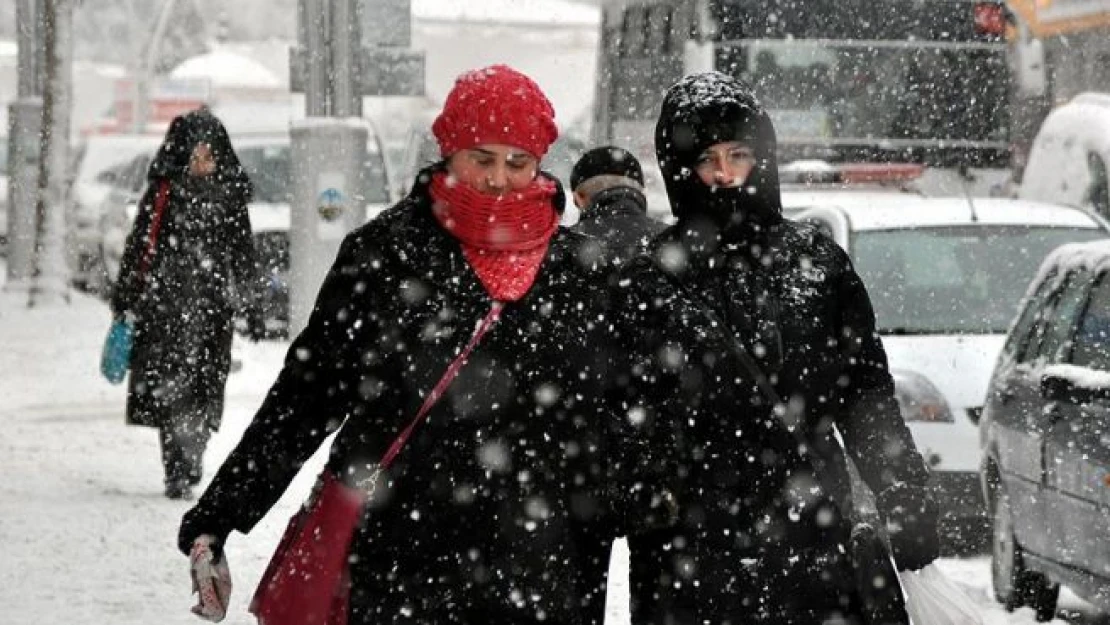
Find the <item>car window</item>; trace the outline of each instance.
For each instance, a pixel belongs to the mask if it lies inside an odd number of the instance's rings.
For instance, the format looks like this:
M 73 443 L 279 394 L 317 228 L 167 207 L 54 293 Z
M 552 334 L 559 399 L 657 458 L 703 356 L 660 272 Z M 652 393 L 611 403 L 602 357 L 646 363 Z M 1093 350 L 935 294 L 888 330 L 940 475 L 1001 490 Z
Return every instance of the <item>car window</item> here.
M 1071 364 L 1110 372 L 1110 276 L 1104 273 L 1092 289 L 1085 309 L 1077 327 L 1071 359 Z
M 1035 355 L 1036 359 L 1048 364 L 1066 362 L 1070 354 L 1075 324 L 1085 302 L 1090 285 L 1090 276 L 1086 271 L 1079 270 L 1069 273 L 1067 282 L 1051 310 L 1051 314 L 1046 314 L 1042 323 L 1044 327 L 1041 340 Z
M 852 246 L 853 261 L 872 298 L 880 334 L 1005 334 L 1017 312 L 1016 308 L 1037 269 L 1051 250 L 1066 242 L 1094 240 L 1105 237 L 1105 232 L 1095 228 L 984 225 L 948 226 L 855 231 Z
M 369 203 L 382 204 L 390 202 L 389 185 L 385 163 L 381 151 L 368 151 L 364 167 L 367 201 Z
M 291 154 L 289 145 L 276 144 L 270 145 L 250 146 L 237 150 L 237 154 L 244 169 L 252 182 L 254 201 L 268 203 L 287 203 L 291 201 L 292 194 L 291 165 Z
M 1003 352 L 1010 355 L 1019 362 L 1023 362 L 1025 353 L 1034 329 L 1034 324 L 1042 319 L 1044 314 L 1046 302 L 1051 291 L 1050 287 L 1054 284 L 1057 271 L 1053 268 L 1037 286 L 1033 295 L 1028 301 L 1018 320 L 1011 331 Z
M 146 184 L 147 170 L 149 169 L 150 157 L 143 155 L 135 158 L 132 162 L 128 172 L 125 184 L 129 185 L 129 190 L 133 193 L 137 194 L 141 193 Z

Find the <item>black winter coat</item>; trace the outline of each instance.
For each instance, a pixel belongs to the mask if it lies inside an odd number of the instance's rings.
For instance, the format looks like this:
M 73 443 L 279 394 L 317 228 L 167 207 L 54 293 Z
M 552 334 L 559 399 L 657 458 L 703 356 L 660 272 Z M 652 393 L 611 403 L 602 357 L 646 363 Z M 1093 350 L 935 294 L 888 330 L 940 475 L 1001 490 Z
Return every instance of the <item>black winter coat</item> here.
M 648 216 L 645 196 L 639 189 L 621 186 L 603 190 L 594 195 L 589 204 L 582 212 L 580 220 L 572 229 L 596 238 L 616 262 L 623 262 L 644 251 L 651 240 L 665 228 L 665 224 Z
M 641 401 L 664 405 L 644 370 L 633 370 L 617 340 L 636 341 L 637 329 L 614 311 L 605 268 L 589 238 L 559 228 L 531 290 L 520 301 L 509 303 L 449 388 L 411 438 L 379 486 L 352 544 L 352 624 L 436 623 L 602 623 L 610 543 L 615 536 L 669 519 L 661 484 L 676 473 L 667 456 L 672 433 L 654 434 L 655 415 L 637 407 Z M 250 530 L 275 502 L 304 462 L 337 427 L 327 469 L 352 484 L 374 467 L 492 305 L 457 244 L 434 220 L 426 183 L 419 183 L 408 198 L 347 237 L 323 285 L 308 325 L 290 347 L 284 368 L 251 425 L 182 526 L 179 545 L 185 552 L 197 534 Z M 672 412 L 659 423 L 682 422 L 681 404 L 670 404 Z
M 113 312 L 135 316 L 134 344 L 131 356 L 127 414 L 129 424 L 159 427 L 189 412 L 199 413 L 211 429 L 218 429 L 223 411 L 224 391 L 230 363 L 233 313 L 253 303 L 258 282 L 251 227 L 246 207 L 252 188 L 234 153 L 221 123 L 201 110 L 175 119 L 167 133 L 167 138 L 150 167 L 148 187 L 138 205 L 137 214 L 127 239 L 111 302 Z M 217 172 L 200 179 L 186 175 L 191 148 L 202 140 L 212 145 L 217 162 Z M 163 210 L 152 256 L 146 261 L 157 196 L 162 185 L 168 185 L 168 200 Z
M 879 512 L 894 526 L 891 539 L 899 566 L 917 569 L 936 557 L 936 508 L 926 486 L 928 472 L 901 417 L 868 295 L 844 250 L 814 228 L 782 219 L 770 121 L 758 104 L 736 81 L 715 74 L 686 78 L 667 93 L 655 141 L 677 223 L 652 242 L 652 257 L 716 323 L 705 332 L 730 336 L 753 357 L 785 403 L 773 421 L 796 429 L 784 437 L 765 437 L 751 457 L 727 453 L 727 449 L 761 430 L 751 420 L 768 401 L 749 384 L 726 384 L 718 392 L 732 395 L 733 410 L 705 416 L 683 432 L 694 453 L 686 485 L 686 518 L 678 528 L 631 539 L 634 623 L 821 623 L 835 616 L 859 618 L 860 608 L 852 565 L 845 556 L 852 522 L 853 504 L 847 462 L 851 458 L 878 500 Z M 696 157 L 710 144 L 741 139 L 756 151 L 757 165 L 741 189 L 711 189 L 695 178 Z M 759 460 L 786 474 L 776 507 L 753 510 L 742 498 L 752 484 L 743 478 Z M 738 351 L 732 346 L 708 358 L 729 359 Z

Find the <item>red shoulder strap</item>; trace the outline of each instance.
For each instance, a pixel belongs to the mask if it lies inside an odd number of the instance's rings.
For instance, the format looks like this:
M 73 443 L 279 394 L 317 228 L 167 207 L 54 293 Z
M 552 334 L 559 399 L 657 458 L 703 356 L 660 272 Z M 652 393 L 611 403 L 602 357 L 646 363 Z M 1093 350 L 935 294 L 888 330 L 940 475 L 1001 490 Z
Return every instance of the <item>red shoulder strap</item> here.
M 502 301 L 494 301 L 493 305 L 476 329 L 470 340 L 463 350 L 448 367 L 439 381 L 427 396 L 415 417 L 393 442 L 379 463 L 379 470 L 383 470 L 389 467 L 416 427 L 426 416 L 453 380 L 475 347 L 490 328 L 499 319 L 503 306 Z
M 159 180 L 159 184 L 153 208 L 154 211 L 146 247 L 140 264 L 139 273 L 140 280 L 144 280 L 152 262 L 156 246 L 157 237 L 159 232 L 163 215 L 167 204 L 170 187 L 169 181 L 163 178 Z

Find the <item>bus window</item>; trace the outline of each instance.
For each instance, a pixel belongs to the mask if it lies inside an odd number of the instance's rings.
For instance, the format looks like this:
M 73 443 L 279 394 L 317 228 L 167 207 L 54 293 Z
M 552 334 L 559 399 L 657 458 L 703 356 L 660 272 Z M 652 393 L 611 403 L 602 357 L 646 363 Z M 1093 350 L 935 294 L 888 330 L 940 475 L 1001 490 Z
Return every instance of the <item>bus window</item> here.
M 782 160 L 817 158 L 833 161 L 896 160 L 943 166 L 1008 167 L 1010 156 L 1011 72 L 1007 45 L 1000 33 L 977 22 L 978 13 L 1002 2 L 953 2 L 949 0 L 806 0 L 706 0 L 709 40 L 696 42 L 711 45 L 715 68 L 750 83 L 777 125 Z M 682 53 L 691 34 L 689 22 L 697 12 L 680 0 L 603 0 L 603 30 L 621 32 L 619 58 L 602 57 L 598 106 L 596 140 L 625 144 L 641 140 L 646 127 L 654 123 L 665 88 L 688 72 Z
M 672 39 L 671 24 L 673 11 L 672 7 L 661 5 L 647 11 L 648 16 L 649 34 L 646 39 L 647 53 L 654 50 L 658 50 L 663 54 L 670 54 L 672 50 Z
M 645 9 L 634 7 L 628 10 L 625 14 L 621 37 L 621 44 L 622 56 L 628 57 L 632 56 L 642 58 L 647 54 L 647 34 L 648 24 L 645 18 Z

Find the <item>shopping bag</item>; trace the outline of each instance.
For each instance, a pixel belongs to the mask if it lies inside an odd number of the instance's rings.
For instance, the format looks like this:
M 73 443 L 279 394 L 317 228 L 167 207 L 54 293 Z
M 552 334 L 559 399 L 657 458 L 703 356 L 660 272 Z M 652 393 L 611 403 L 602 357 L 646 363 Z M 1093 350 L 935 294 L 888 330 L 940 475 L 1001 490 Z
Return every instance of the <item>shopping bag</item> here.
M 928 565 L 917 571 L 905 571 L 900 573 L 900 579 L 906 599 L 906 607 L 913 625 L 984 625 L 979 609 L 971 598 L 933 563 Z
M 365 502 L 372 496 L 382 472 L 390 466 L 412 433 L 443 394 L 479 341 L 499 318 L 504 303 L 496 300 L 476 329 L 470 340 L 425 398 L 416 415 L 393 441 L 375 470 L 359 489 L 345 485 L 325 467 L 308 502 L 290 521 L 250 603 L 249 609 L 258 619 L 259 625 L 347 625 L 350 582 L 348 564 L 351 541 L 361 518 Z
M 256 616 L 260 625 L 347 625 L 349 581 L 347 564 L 350 544 L 362 513 L 365 496 L 360 490 L 343 485 L 329 470 L 325 469 L 309 502 L 291 519 L 275 552 L 260 581 L 248 610 Z
M 111 384 L 118 384 L 124 380 L 130 365 L 130 361 L 133 342 L 133 327 L 132 322 L 124 317 L 117 317 L 111 324 L 102 349 L 100 368 L 102 374 Z

